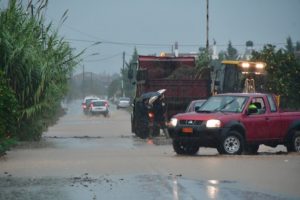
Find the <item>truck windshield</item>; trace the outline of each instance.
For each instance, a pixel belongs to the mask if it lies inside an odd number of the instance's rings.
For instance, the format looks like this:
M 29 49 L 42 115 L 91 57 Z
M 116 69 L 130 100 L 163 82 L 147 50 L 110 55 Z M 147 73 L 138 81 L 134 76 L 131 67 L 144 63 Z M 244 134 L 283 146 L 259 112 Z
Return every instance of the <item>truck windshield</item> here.
M 226 112 L 241 113 L 243 110 L 247 101 L 248 97 L 241 96 L 221 95 L 219 96 L 214 96 L 209 98 L 200 108 L 197 112 Z

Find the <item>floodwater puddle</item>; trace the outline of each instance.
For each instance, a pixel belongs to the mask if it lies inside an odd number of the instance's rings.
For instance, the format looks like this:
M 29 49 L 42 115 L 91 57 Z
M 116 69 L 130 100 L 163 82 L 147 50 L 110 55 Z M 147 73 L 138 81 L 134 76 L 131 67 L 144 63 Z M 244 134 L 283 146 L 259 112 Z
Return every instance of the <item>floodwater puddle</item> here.
M 66 178 L 45 177 L 43 178 L 23 178 L 13 177 L 13 175 L 7 173 L 0 176 L 0 199 L 12 199 L 33 200 L 42 199 L 46 200 L 51 199 L 75 200 L 80 199 L 89 199 L 93 200 L 100 199 L 110 199 L 121 200 L 128 199 L 133 200 L 164 199 L 168 200 L 202 199 L 210 199 L 237 200 L 241 199 L 272 200 L 296 199 L 296 197 L 289 197 L 274 193 L 269 193 L 258 190 L 236 181 L 222 180 L 194 180 L 184 178 L 181 174 L 164 176 L 156 174 L 126 175 L 125 176 L 109 175 L 102 175 L 98 177 L 91 176 L 87 173 L 77 176 Z

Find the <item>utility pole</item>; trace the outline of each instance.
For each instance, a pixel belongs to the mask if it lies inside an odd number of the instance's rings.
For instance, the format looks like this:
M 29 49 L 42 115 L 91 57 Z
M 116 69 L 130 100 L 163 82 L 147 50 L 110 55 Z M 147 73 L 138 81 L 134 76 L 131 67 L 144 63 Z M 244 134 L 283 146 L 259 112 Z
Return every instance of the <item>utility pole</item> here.
M 84 65 L 82 65 L 83 69 L 82 76 L 83 74 L 82 80 L 84 83 L 85 77 L 85 69 Z
M 85 96 L 85 67 L 86 66 L 82 65 L 83 69 L 82 76 L 82 88 L 83 96 Z
M 122 74 L 122 86 L 121 84 L 122 90 L 122 96 L 125 97 L 124 84 L 124 74 L 125 60 L 125 52 L 123 52 L 123 59 Z
M 209 0 L 206 0 L 206 50 L 209 51 Z

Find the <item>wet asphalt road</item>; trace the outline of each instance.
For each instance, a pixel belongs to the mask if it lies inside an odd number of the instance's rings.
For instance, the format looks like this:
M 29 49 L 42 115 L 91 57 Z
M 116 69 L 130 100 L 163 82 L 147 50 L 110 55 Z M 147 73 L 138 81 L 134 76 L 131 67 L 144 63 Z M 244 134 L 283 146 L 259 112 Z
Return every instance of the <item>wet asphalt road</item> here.
M 60 119 L 58 123 L 47 131 L 40 142 L 21 143 L 4 157 L 0 158 L 0 200 L 13 199 L 68 199 L 72 200 L 83 199 L 129 199 L 133 200 L 168 199 L 176 200 L 203 199 L 300 199 L 300 154 L 288 154 L 283 146 L 272 148 L 261 146 L 259 150 L 259 155 L 225 156 L 219 155 L 215 149 L 201 148 L 197 156 L 176 156 L 170 144 L 170 140 L 160 137 L 151 142 L 134 137 L 130 131 L 130 114 L 124 110 L 116 110 L 115 106 L 111 105 L 110 117 L 106 118 L 102 116 L 85 116 L 82 112 L 80 106 L 80 100 L 67 104 L 68 110 L 66 115 Z

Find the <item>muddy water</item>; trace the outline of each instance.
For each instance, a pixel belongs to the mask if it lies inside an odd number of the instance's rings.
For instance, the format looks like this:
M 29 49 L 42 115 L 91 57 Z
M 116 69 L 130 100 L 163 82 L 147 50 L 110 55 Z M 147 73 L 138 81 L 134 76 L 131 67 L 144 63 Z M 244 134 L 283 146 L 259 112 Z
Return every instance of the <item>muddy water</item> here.
M 102 116 L 87 116 L 82 113 L 79 100 L 68 105 L 68 113 L 60 119 L 58 123 L 47 131 L 40 142 L 22 143 L 16 148 L 0 159 L 0 200 L 13 199 L 115 199 L 212 199 L 300 199 L 299 182 L 300 154 L 287 154 L 285 147 L 270 148 L 263 146 L 259 149 L 259 155 L 253 156 L 220 156 L 215 149 L 201 148 L 197 156 L 177 156 L 173 151 L 169 141 L 162 136 L 151 142 L 134 137 L 130 131 L 130 114 L 124 110 L 116 110 L 115 106 L 111 105 L 110 117 L 106 118 Z

